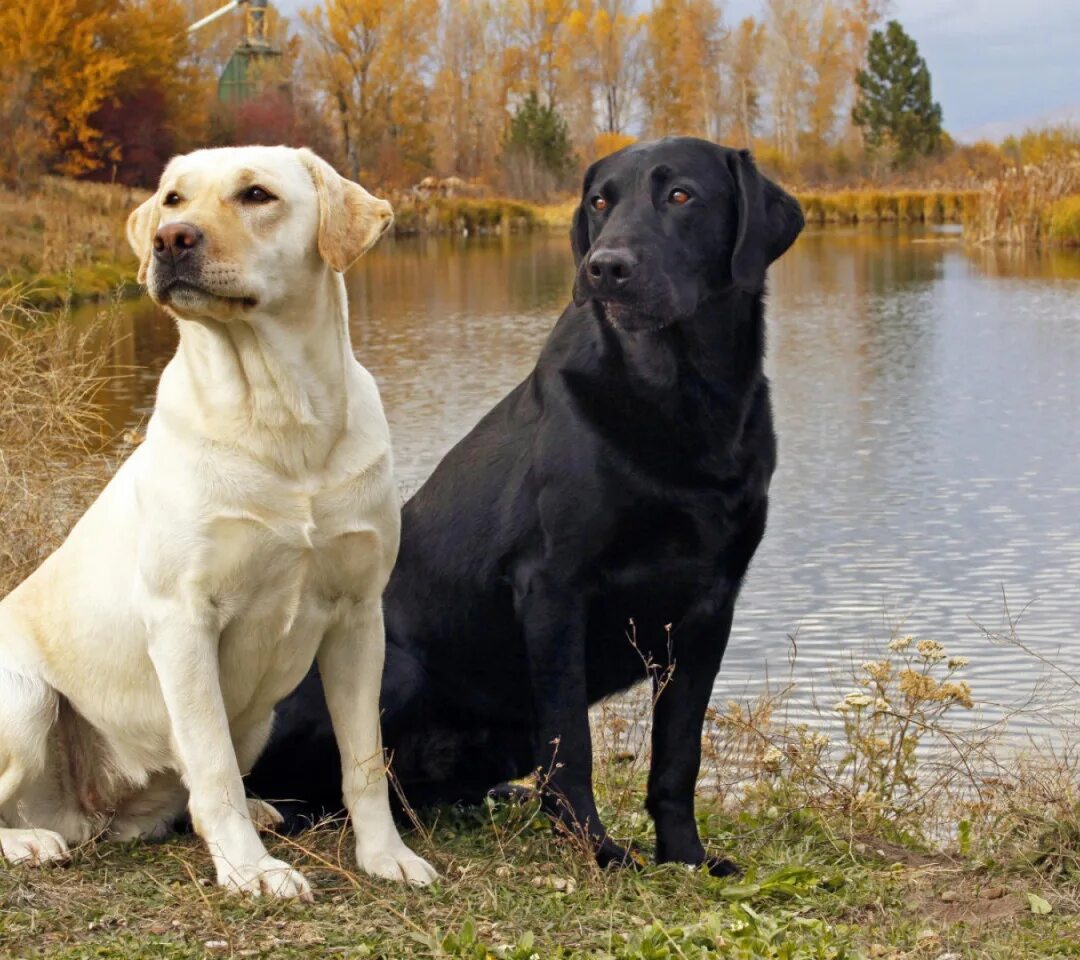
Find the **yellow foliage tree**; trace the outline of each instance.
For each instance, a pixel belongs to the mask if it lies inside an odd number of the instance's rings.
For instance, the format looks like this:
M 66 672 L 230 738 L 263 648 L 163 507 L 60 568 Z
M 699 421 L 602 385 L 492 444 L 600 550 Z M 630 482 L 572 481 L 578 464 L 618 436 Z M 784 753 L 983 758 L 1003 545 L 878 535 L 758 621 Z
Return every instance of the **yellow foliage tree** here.
M 506 62 L 513 69 L 512 86 L 515 92 L 523 94 L 535 89 L 544 104 L 558 108 L 560 101 L 560 74 L 567 61 L 569 35 L 568 22 L 575 8 L 573 0 L 503 0 L 501 15 L 505 19 L 507 40 L 514 53 Z
M 596 137 L 594 142 L 592 159 L 599 159 L 633 144 L 638 139 L 631 135 L 613 132 L 601 132 Z
M 502 68 L 503 53 L 494 0 L 450 0 L 444 7 L 439 34 L 439 65 L 432 84 L 430 112 L 436 167 L 442 174 L 492 178 L 506 124 L 509 76 Z
M 730 139 L 734 145 L 749 148 L 752 144 L 760 114 L 760 93 L 762 59 L 766 38 L 763 24 L 751 17 L 742 20 L 729 39 L 729 71 L 731 80 L 732 120 Z
M 57 172 L 80 175 L 100 163 L 101 134 L 91 123 L 92 116 L 113 92 L 127 62 L 123 55 L 109 50 L 102 41 L 118 4 L 104 0 L 21 0 L 0 10 L 0 113 L 5 131 L 16 132 L 15 143 L 7 142 L 0 153 L 8 178 L 17 179 L 35 172 L 34 168 L 49 159 Z
M 189 23 L 186 5 L 179 0 L 125 0 L 101 29 L 102 47 L 120 53 L 125 65 L 117 76 L 114 92 L 104 105 L 114 109 L 98 113 L 93 119 L 105 132 L 92 152 L 97 166 L 122 162 L 126 150 L 145 149 L 145 144 L 124 142 L 130 135 L 130 124 L 111 130 L 106 120 L 120 113 L 152 108 L 153 114 L 144 118 L 153 127 L 150 136 L 156 143 L 158 161 L 163 162 L 172 154 L 200 145 L 206 134 L 210 103 L 214 95 L 214 74 L 208 67 L 198 65 L 190 59 L 191 40 L 185 29 Z
M 591 116 L 596 101 L 600 104 L 600 116 L 592 121 L 604 133 L 619 134 L 624 132 L 630 120 L 630 109 L 640 78 L 642 42 L 648 19 L 648 14 L 635 13 L 631 0 L 584 0 L 567 20 L 572 52 L 567 84 L 588 89 L 588 107 Z
M 657 0 L 647 21 L 646 43 L 646 66 L 641 96 L 646 110 L 648 130 L 654 135 L 683 134 L 719 139 L 723 117 L 721 87 L 721 72 L 723 35 L 721 9 L 716 0 Z
M 809 56 L 810 83 L 803 151 L 813 157 L 821 157 L 833 140 L 838 118 L 838 110 L 843 98 L 850 90 L 852 75 L 847 72 L 847 61 L 844 55 L 846 37 L 842 27 L 840 11 L 831 0 L 826 0 L 817 23 L 817 37 Z
M 311 68 L 315 80 L 333 102 L 349 174 L 357 180 L 362 170 L 374 172 L 380 179 L 398 183 L 413 179 L 430 165 L 431 141 L 426 115 L 427 98 L 423 78 L 438 19 L 438 0 L 326 0 L 301 14 L 313 41 Z

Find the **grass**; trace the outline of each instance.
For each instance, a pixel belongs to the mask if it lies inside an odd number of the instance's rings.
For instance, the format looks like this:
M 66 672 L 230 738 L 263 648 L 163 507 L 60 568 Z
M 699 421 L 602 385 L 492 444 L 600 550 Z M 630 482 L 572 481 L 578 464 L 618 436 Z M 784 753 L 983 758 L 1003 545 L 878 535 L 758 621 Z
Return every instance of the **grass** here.
M 0 597 L 20 582 L 62 541 L 74 520 L 83 512 L 106 481 L 111 465 L 106 449 L 105 423 L 96 398 L 106 383 L 104 372 L 111 356 L 100 346 L 110 338 L 107 310 L 97 323 L 79 332 L 66 322 L 64 311 L 47 315 L 27 301 L 23 287 L 0 290 L 0 467 Z
M 88 300 L 109 298 L 119 288 L 130 294 L 134 292 L 137 264 L 123 233 L 128 214 L 149 195 L 146 191 L 48 176 L 30 191 L 0 189 L 0 286 L 24 283 L 23 297 L 38 306 L 60 306 L 67 300 Z
M 732 808 L 705 792 L 699 808 L 703 831 L 715 848 L 736 853 L 746 872 L 736 880 L 720 880 L 673 865 L 601 872 L 572 843 L 555 837 L 533 803 L 503 803 L 465 810 L 449 808 L 426 813 L 408 841 L 438 866 L 443 878 L 432 890 L 408 890 L 354 873 L 349 831 L 330 823 L 296 837 L 271 839 L 271 852 L 301 866 L 317 888 L 314 906 L 237 899 L 210 886 L 210 859 L 196 837 L 177 837 L 161 844 L 87 845 L 64 867 L 0 871 L 0 955 L 7 957 L 117 958 L 164 957 L 446 957 L 485 960 L 491 957 L 643 960 L 724 957 L 796 960 L 857 958 L 1044 958 L 1078 956 L 1080 887 L 1074 874 L 1065 879 L 1033 861 L 931 850 L 902 831 L 867 832 L 854 821 L 796 802 L 783 785 L 775 784 Z M 620 835 L 648 841 L 646 822 L 602 786 L 602 811 Z M 626 764 L 609 757 L 605 772 L 618 781 Z M 624 783 L 640 790 L 640 778 L 631 775 Z

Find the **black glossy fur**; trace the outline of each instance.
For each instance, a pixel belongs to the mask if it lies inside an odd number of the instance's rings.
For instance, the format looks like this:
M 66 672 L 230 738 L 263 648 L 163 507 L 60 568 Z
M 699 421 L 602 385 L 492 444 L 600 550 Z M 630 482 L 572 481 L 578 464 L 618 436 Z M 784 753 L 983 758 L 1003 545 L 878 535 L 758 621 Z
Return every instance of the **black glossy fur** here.
M 544 808 L 565 827 L 588 836 L 601 863 L 623 862 L 627 854 L 605 834 L 593 798 L 587 706 L 649 677 L 644 660 L 674 671 L 655 707 L 647 807 L 656 824 L 658 860 L 702 864 L 726 873 L 729 861 L 706 858 L 693 815 L 703 717 L 725 648 L 741 581 L 765 529 L 768 488 L 776 457 L 768 384 L 762 368 L 765 337 L 763 298 L 766 267 L 791 245 L 804 224 L 797 202 L 757 172 L 748 154 L 689 138 L 673 138 L 626 148 L 589 168 L 571 236 L 578 271 L 573 299 L 546 342 L 534 371 L 452 450 L 405 508 L 401 554 L 385 598 L 389 642 L 382 696 L 385 740 L 409 801 L 475 800 L 501 781 L 542 770 Z M 312 675 L 283 706 L 273 742 L 254 773 L 253 785 L 262 795 L 336 807 L 341 793 L 336 755 L 317 677 Z

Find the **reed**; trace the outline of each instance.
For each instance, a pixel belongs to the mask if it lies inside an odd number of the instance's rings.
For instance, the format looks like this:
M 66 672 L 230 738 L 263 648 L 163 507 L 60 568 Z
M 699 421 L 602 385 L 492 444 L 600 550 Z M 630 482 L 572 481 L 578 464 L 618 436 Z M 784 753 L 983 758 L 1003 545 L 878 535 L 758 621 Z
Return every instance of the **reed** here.
M 1040 164 L 1027 164 L 1009 169 L 1005 174 L 989 183 L 978 195 L 977 202 L 965 211 L 964 224 L 966 237 L 976 244 L 999 244 L 1022 247 L 1067 246 L 1080 245 L 1080 149 L 1066 159 L 1052 159 Z
M 44 315 L 27 300 L 25 287 L 0 289 L 0 465 L 0 598 L 27 576 L 57 546 L 106 481 L 110 465 L 105 453 L 106 427 L 98 395 L 106 383 L 105 371 L 111 352 L 100 348 L 107 318 L 79 331 L 66 321 L 65 312 Z
M 817 225 L 900 222 L 905 223 L 960 223 L 964 213 L 977 199 L 977 190 L 890 190 L 867 188 L 846 190 L 801 192 L 796 194 L 808 222 Z

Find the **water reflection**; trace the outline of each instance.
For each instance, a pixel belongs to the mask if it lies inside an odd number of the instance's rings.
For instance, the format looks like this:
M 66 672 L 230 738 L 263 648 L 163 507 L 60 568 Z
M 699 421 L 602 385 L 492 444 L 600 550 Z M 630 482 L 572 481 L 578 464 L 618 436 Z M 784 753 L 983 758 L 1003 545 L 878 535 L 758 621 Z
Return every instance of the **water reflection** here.
M 750 572 L 717 696 L 738 696 L 758 686 L 765 670 L 786 674 L 789 635 L 798 637 L 798 678 L 831 701 L 831 672 L 840 663 L 863 660 L 901 619 L 905 631 L 939 639 L 955 654 L 969 655 L 977 699 L 1010 703 L 1029 687 L 1038 668 L 1011 649 L 990 646 L 973 620 L 998 630 L 1006 596 L 1027 644 L 1075 674 L 1080 670 L 1080 427 L 1080 257 L 1063 253 L 1043 258 L 965 249 L 953 234 L 830 229 L 807 232 L 771 273 L 768 368 L 773 379 L 781 457 L 767 536 Z M 469 240 L 423 239 L 379 245 L 349 278 L 352 333 L 358 354 L 379 380 L 393 429 L 399 479 L 406 490 L 414 488 L 481 414 L 524 376 L 569 294 L 573 267 L 564 236 Z M 124 310 L 129 336 L 116 360 L 135 369 L 111 396 L 117 425 L 147 412 L 156 376 L 176 340 L 170 323 L 143 305 Z

